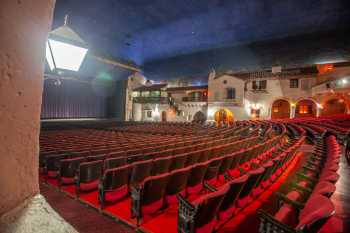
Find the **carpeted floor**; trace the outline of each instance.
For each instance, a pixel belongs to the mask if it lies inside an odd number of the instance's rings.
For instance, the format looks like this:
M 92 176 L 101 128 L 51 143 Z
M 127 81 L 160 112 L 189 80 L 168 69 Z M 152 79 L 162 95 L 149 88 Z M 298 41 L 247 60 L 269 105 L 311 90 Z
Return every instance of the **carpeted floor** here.
M 54 188 L 46 186 L 45 184 L 41 184 L 40 189 L 42 194 L 46 199 L 55 211 L 57 212 L 78 231 L 81 233 L 131 233 L 135 231 L 129 227 L 121 223 L 118 223 L 109 217 L 102 215 L 95 210 L 83 205 L 83 204 L 65 195 Z

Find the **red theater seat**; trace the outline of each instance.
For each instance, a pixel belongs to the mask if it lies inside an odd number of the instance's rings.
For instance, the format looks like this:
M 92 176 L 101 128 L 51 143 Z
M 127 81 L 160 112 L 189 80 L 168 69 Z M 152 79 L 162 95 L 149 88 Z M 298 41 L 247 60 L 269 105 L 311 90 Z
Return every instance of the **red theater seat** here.
M 181 169 L 175 170 L 170 173 L 170 177 L 167 184 L 166 191 L 166 200 L 168 204 L 178 203 L 177 202 L 177 200 L 176 195 L 180 193 L 184 196 L 186 193 L 186 187 L 187 183 L 192 167 L 189 167 Z
M 161 175 L 149 177 L 144 180 L 141 184 L 131 187 L 132 207 L 132 217 L 136 217 L 139 225 L 142 218 L 147 218 L 148 215 L 152 215 L 158 211 L 163 207 L 164 203 L 164 198 L 166 191 L 167 184 L 171 174 L 166 173 Z
M 172 163 L 172 157 L 170 156 L 166 157 L 164 157 L 158 158 L 153 161 L 153 167 L 152 165 L 151 175 L 158 175 L 166 173 L 169 171 L 171 163 Z
M 80 163 L 84 162 L 85 160 L 85 158 L 79 157 L 71 159 L 64 159 L 60 161 L 60 166 L 58 178 L 59 185 L 63 185 L 74 184 L 76 181 L 77 177 L 77 173 Z
M 187 194 L 189 195 L 193 195 L 197 194 L 201 191 L 203 187 L 203 183 L 204 177 L 208 168 L 210 161 L 206 161 L 208 162 L 199 163 L 193 166 L 192 166 L 188 180 L 187 185 Z
M 126 157 L 113 157 L 111 158 L 105 159 L 104 164 L 104 169 L 108 169 L 120 167 L 126 165 L 127 163 Z
M 310 197 L 305 206 L 300 213 L 299 218 L 299 222 L 296 228 L 298 230 L 302 230 L 305 232 L 311 231 L 313 232 L 317 232 L 315 228 L 319 230 L 328 218 L 335 214 L 335 208 L 332 202 L 327 198 L 321 195 L 314 195 Z
M 103 161 L 95 161 L 91 162 L 85 162 L 80 164 L 78 172 L 77 187 L 76 191 L 77 191 L 78 196 L 81 191 L 87 192 L 90 191 L 97 189 L 99 182 L 99 178 L 101 177 L 103 168 Z
M 122 199 L 128 195 L 129 189 L 129 176 L 131 168 L 131 166 L 129 165 L 125 165 L 117 168 L 107 169 L 104 173 L 100 182 L 99 189 L 99 200 L 101 204 L 101 207 L 104 208 L 106 202 L 107 203 L 112 203 Z
M 229 185 L 224 185 L 217 191 L 211 192 L 192 202 L 189 202 L 179 195 L 179 209 L 178 228 L 179 232 L 209 233 L 213 231 L 217 222 L 217 213 L 220 206 L 226 194 L 229 189 Z
M 244 175 L 240 177 L 228 182 L 229 188 L 219 208 L 218 214 L 220 221 L 225 221 L 229 219 L 233 214 L 235 209 L 235 205 L 236 201 L 244 186 L 248 179 L 248 175 Z
M 134 162 L 132 165 L 132 169 L 130 181 L 130 185 L 134 186 L 135 185 L 142 183 L 144 179 L 150 176 L 153 164 L 153 161 L 151 160 L 148 160 L 144 161 Z

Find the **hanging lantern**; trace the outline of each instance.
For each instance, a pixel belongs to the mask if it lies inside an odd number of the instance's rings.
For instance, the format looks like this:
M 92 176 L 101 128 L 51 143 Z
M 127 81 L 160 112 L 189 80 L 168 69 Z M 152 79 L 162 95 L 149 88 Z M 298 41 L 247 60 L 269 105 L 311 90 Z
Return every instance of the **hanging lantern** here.
M 81 39 L 79 35 L 75 32 L 67 25 L 68 21 L 68 15 L 66 15 L 64 25 L 50 32 L 46 46 L 46 59 L 51 70 L 54 71 L 66 70 L 73 71 L 79 71 L 81 65 L 88 51 L 88 47 L 86 43 Z

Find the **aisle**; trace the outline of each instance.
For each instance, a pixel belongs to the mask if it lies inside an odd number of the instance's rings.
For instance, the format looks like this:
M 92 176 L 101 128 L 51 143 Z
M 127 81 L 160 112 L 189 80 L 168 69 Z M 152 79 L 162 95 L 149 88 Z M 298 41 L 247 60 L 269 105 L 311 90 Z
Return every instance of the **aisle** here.
M 40 189 L 41 193 L 46 199 L 55 211 L 57 212 L 78 231 L 81 233 L 131 233 L 136 232 L 129 227 L 115 221 L 109 217 L 102 215 L 95 210 L 84 205 L 62 193 L 60 193 L 57 189 L 48 186 L 44 184 L 40 184 Z

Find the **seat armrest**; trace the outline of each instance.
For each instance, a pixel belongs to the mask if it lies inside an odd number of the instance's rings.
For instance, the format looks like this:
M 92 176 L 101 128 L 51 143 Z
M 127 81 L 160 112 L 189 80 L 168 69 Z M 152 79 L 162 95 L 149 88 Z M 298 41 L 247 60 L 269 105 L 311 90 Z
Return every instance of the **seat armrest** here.
M 279 200 L 283 202 L 291 205 L 295 207 L 300 210 L 304 208 L 304 204 L 300 202 L 293 200 L 290 199 L 285 195 L 279 192 L 276 192 L 275 194 Z

